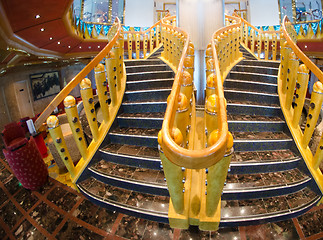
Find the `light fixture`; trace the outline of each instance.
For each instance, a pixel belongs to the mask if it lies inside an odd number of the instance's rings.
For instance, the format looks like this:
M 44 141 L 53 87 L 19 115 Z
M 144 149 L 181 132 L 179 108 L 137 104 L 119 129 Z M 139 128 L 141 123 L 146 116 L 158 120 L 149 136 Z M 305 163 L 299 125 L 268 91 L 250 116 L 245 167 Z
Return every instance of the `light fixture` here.
M 52 36 L 51 38 L 50 36 L 49 40 L 53 40 Z
M 43 32 L 43 31 L 46 29 L 42 28 L 39 30 Z
M 35 17 L 36 19 L 40 18 L 40 15 L 38 13 Z
M 58 43 L 59 44 L 61 44 L 60 40 Z
M 79 46 L 80 49 L 83 47 Z
M 97 47 L 100 48 L 100 46 Z
M 305 45 L 305 48 L 307 48 L 307 45 Z
M 68 48 L 71 48 L 71 46 L 68 46 Z
M 91 46 L 87 47 L 90 49 L 91 49 Z

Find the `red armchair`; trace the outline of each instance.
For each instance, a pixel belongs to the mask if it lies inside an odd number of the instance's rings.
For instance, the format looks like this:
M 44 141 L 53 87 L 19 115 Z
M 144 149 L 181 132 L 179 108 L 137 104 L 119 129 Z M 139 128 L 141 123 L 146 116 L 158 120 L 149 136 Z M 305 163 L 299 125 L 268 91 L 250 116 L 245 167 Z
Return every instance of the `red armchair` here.
M 31 190 L 35 190 L 42 186 L 46 182 L 48 178 L 48 171 L 46 166 L 37 147 L 33 137 L 28 140 L 25 136 L 23 128 L 19 124 L 15 123 L 11 123 L 6 126 L 2 133 L 2 136 L 5 146 L 3 150 L 4 155 L 8 162 L 14 174 L 23 186 L 24 187 Z

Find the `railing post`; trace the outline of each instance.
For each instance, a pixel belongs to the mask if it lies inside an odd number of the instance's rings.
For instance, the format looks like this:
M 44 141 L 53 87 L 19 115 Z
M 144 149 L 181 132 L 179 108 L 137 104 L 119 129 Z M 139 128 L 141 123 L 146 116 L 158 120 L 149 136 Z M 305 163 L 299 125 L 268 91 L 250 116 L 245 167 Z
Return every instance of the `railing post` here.
M 67 96 L 64 100 L 65 111 L 67 116 L 68 121 L 73 134 L 74 139 L 80 152 L 81 156 L 85 159 L 87 158 L 87 145 L 85 140 L 84 137 L 83 129 L 80 121 L 77 109 L 76 104 L 75 98 L 72 96 Z
M 52 115 L 47 118 L 47 124 L 50 135 L 57 150 L 64 164 L 68 170 L 71 175 L 72 179 L 74 177 L 76 173 L 74 164 L 67 148 L 67 147 L 59 122 L 58 118 L 56 116 Z
M 144 43 L 143 50 L 143 55 L 145 59 L 147 55 L 148 43 L 148 37 L 145 33 L 144 37 L 144 41 L 143 45 Z
M 180 131 L 182 135 L 183 139 L 183 145 L 184 149 L 188 145 L 187 138 L 187 133 L 188 125 L 190 125 L 189 122 L 190 117 L 188 116 L 190 115 L 189 108 L 189 103 L 188 99 L 184 93 L 180 93 L 178 97 L 178 101 L 176 114 L 175 115 L 175 122 L 174 126 L 178 128 Z
M 262 33 L 259 32 L 257 38 L 257 49 L 258 59 L 260 59 L 262 48 Z
M 314 157 L 313 160 L 313 167 L 316 171 L 318 169 L 322 161 L 323 157 L 323 135 L 322 135 L 318 146 Z
M 136 59 L 140 59 L 140 36 L 137 32 L 136 37 Z
M 320 112 L 322 106 L 323 98 L 323 84 L 319 81 L 318 81 L 314 84 L 311 98 L 309 111 L 308 113 L 307 120 L 304 132 L 303 139 L 302 143 L 303 147 L 307 147 L 314 131 Z
M 181 74 L 181 88 L 180 92 L 184 94 L 187 98 L 190 101 L 192 97 L 193 89 L 193 78 L 189 72 L 184 70 Z
M 156 28 L 156 47 L 159 46 L 160 42 L 160 25 L 157 25 Z
M 268 34 L 265 34 L 264 51 L 265 49 L 265 60 L 268 60 L 269 58 L 269 38 Z
M 277 36 L 275 32 L 272 36 L 272 60 L 275 61 L 276 61 L 277 55 Z
M 248 37 L 249 39 L 248 32 L 248 25 L 246 24 L 244 24 L 244 39 L 246 47 L 248 48 Z
M 149 52 L 152 53 L 154 49 L 154 29 L 151 29 L 150 32 L 150 43 Z
M 286 95 L 286 99 L 285 106 L 287 110 L 290 110 L 291 106 L 292 106 L 293 98 L 295 90 L 297 74 L 298 66 L 299 68 L 299 63 L 296 56 L 294 52 L 292 52 L 289 57 L 288 65 L 287 80 Z
M 119 69 L 118 75 L 118 79 L 120 87 L 121 87 L 121 80 L 123 77 L 123 71 L 124 55 L 124 41 L 123 34 L 120 34 L 118 41 L 119 48 L 118 59 L 117 64 L 118 62 L 118 71 Z
M 115 106 L 117 103 L 117 74 L 116 61 L 114 53 L 111 50 L 108 55 L 107 55 L 105 59 L 106 65 L 107 77 L 110 95 L 111 101 L 112 106 Z
M 132 60 L 130 59 L 132 59 L 132 46 L 133 48 L 132 41 L 132 34 L 130 33 L 128 33 L 128 59 Z
M 86 115 L 91 131 L 94 141 L 97 141 L 99 136 L 97 118 L 95 109 L 94 105 L 93 92 L 91 85 L 91 81 L 86 78 L 81 81 L 80 86 L 81 90 L 80 90 L 83 102 L 83 104 Z
M 251 48 L 251 52 L 254 53 L 255 51 L 255 30 L 253 29 L 250 30 L 250 34 Z
M 108 94 L 108 88 L 107 90 L 108 84 L 105 72 L 104 65 L 100 63 L 95 68 L 95 76 L 97 91 L 98 96 L 100 104 L 100 108 L 102 112 L 102 114 L 104 121 L 108 121 L 109 117 L 109 113 Z
M 285 93 L 286 93 L 287 78 L 289 66 L 289 58 L 291 51 L 292 51 L 287 42 L 283 42 L 285 43 L 282 45 L 281 53 L 282 52 L 281 58 L 282 58 L 280 66 L 280 76 L 282 83 L 282 92 Z
M 309 71 L 305 64 L 301 64 L 298 69 L 298 74 L 296 86 L 295 99 L 294 110 L 292 123 L 294 128 L 298 126 L 301 116 L 305 100 L 305 98 L 307 90 L 309 75 Z
M 212 94 L 207 97 L 205 104 L 205 127 L 206 127 L 205 131 L 207 139 L 208 139 L 210 135 L 213 131 L 218 129 L 219 124 L 218 123 L 218 98 L 216 94 Z
M 164 171 L 165 176 L 167 180 L 167 184 L 172 204 L 176 213 L 181 214 L 184 210 L 184 197 L 185 189 L 184 187 L 186 174 L 186 170 L 183 168 L 174 164 L 167 159 L 161 148 L 160 150 L 160 156 L 162 163 L 162 167 Z M 176 144 L 182 145 L 183 141 L 183 136 L 178 128 L 173 128 L 171 135 Z M 160 145 L 162 140 L 160 131 L 158 135 L 158 141 Z

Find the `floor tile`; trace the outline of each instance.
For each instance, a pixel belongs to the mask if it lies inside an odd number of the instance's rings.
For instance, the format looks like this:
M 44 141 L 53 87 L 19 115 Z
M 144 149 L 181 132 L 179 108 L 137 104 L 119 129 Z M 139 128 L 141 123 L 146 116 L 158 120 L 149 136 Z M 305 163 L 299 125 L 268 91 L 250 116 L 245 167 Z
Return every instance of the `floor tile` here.
M 297 218 L 303 232 L 305 236 L 306 237 L 322 232 L 323 232 L 323 209 L 319 209 L 319 210 L 307 213 Z
M 8 226 L 11 230 L 23 215 L 22 214 L 10 200 L 9 202 L 4 205 L 0 210 L 0 216 Z
M 133 217 L 129 216 L 124 216 L 121 221 L 120 226 L 119 224 L 118 228 L 116 232 L 116 235 L 127 239 L 141 239 L 143 236 L 145 229 L 147 225 L 147 221 L 146 220 Z
M 144 234 L 142 239 L 145 240 L 151 240 L 149 239 L 156 240 L 172 240 L 174 231 L 168 224 L 158 223 L 159 222 L 148 221 Z
M 37 196 L 31 191 L 26 189 L 22 188 L 14 197 L 16 200 L 26 212 L 35 204 L 38 200 Z
M 26 220 L 24 222 L 13 231 L 13 235 L 14 235 L 16 239 L 21 240 L 30 239 L 45 240 L 46 238 L 42 233 L 38 231 L 38 229 L 34 227 L 31 223 Z

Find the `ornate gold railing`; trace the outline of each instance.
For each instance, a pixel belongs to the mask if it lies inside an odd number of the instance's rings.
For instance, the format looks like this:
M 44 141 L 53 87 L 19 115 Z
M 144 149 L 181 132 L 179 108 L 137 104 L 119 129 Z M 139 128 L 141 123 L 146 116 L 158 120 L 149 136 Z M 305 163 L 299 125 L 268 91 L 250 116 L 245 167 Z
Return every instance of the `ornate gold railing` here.
M 288 126 L 292 134 L 298 148 L 308 168 L 320 189 L 323 194 L 323 176 L 319 167 L 323 157 L 323 134 L 315 153 L 312 153 L 309 145 L 314 136 L 313 135 L 320 112 L 323 100 L 323 74 L 321 70 L 300 50 L 296 44 L 297 35 L 294 28 L 286 16 L 282 24 L 283 35 L 286 40 L 282 47 L 282 60 L 280 66 L 278 77 L 278 90 L 281 107 L 285 117 Z M 314 84 L 314 86 L 310 101 L 308 113 L 305 126 L 302 127 L 302 122 L 300 122 L 302 112 L 305 102 L 305 96 L 307 91 L 309 76 L 309 70 L 320 80 Z
M 129 60 L 134 59 L 145 59 L 148 57 L 156 50 L 161 46 L 161 19 L 152 26 L 144 31 L 124 31 L 125 40 L 127 44 L 127 48 L 128 58 Z M 133 53 L 135 53 L 135 56 L 133 56 Z
M 106 135 L 114 120 L 122 101 L 125 88 L 126 75 L 123 60 L 123 48 L 124 40 L 121 31 L 121 25 L 118 18 L 110 30 L 108 35 L 110 40 L 106 47 L 79 73 L 70 81 L 62 91 L 58 94 L 37 119 L 35 123 L 36 130 L 47 120 L 47 124 L 52 139 L 57 149 L 62 161 L 70 173 L 72 182 L 76 182 L 93 157 Z M 73 134 L 74 139 L 82 157 L 75 166 L 73 163 L 61 129 L 58 120 L 56 116 L 49 116 L 53 111 L 63 100 L 67 117 Z M 74 97 L 68 95 L 78 84 L 80 84 L 82 100 L 88 124 L 91 130 L 92 140 L 88 146 L 85 140 L 82 127 L 75 102 Z M 90 80 L 85 77 L 94 69 L 95 71 L 95 78 L 99 103 L 103 119 L 99 127 L 97 119 L 97 114 L 95 110 L 93 93 Z M 105 62 L 105 67 L 101 62 Z
M 241 19 L 233 17 L 228 17 L 232 24 L 215 32 L 206 51 L 206 73 L 207 77 L 205 115 L 202 124 L 203 128 L 197 130 L 195 104 L 192 85 L 194 68 L 194 47 L 186 33 L 174 25 L 174 17 L 167 17 L 162 22 L 162 40 L 164 48 L 162 59 L 170 65 L 176 73 L 171 94 L 169 96 L 162 129 L 159 134 L 158 140 L 161 147 L 161 157 L 171 199 L 169 211 L 169 220 L 172 227 L 187 228 L 189 224 L 199 225 L 200 229 L 209 230 L 217 230 L 220 219 L 220 198 L 230 162 L 233 142 L 232 136 L 228 131 L 226 108 L 226 103 L 223 90 L 223 82 L 230 69 L 243 58 L 239 51 L 240 39 L 240 31 Z M 195 131 L 205 131 L 205 135 L 199 136 Z M 202 145 L 195 142 L 200 137 Z
M 255 27 L 248 22 L 244 19 L 240 17 L 234 12 L 234 16 L 241 18 L 242 23 L 241 28 L 242 29 L 241 34 L 242 39 L 241 43 L 244 47 L 248 49 L 251 54 L 255 57 L 260 60 L 271 60 L 275 61 L 280 59 L 280 47 L 282 39 L 280 35 L 281 35 L 281 31 L 263 31 Z

